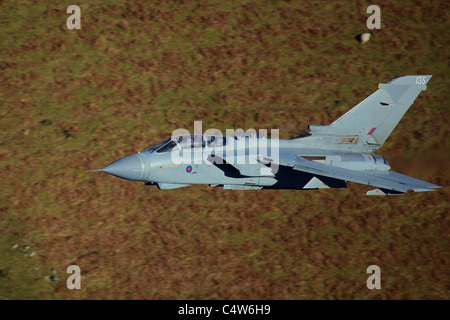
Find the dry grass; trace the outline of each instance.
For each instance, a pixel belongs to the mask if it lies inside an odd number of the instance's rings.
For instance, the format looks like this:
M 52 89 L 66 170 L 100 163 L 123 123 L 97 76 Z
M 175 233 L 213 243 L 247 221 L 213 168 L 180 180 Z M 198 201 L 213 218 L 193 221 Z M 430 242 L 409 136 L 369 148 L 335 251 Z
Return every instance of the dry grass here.
M 0 4 L 0 88 L 0 179 L 2 188 L 0 195 L 0 298 L 5 299 L 354 299 L 448 299 L 449 188 L 430 193 L 381 198 L 365 197 L 366 186 L 350 185 L 348 189 L 307 192 L 285 190 L 237 192 L 198 186 L 168 192 L 84 170 L 103 167 L 116 159 L 158 143 L 179 127 L 192 130 L 194 120 L 203 120 L 203 128 L 281 128 L 281 138 L 290 138 L 302 132 L 308 124 L 328 124 L 375 90 L 377 84 L 406 74 L 434 74 L 431 81 L 380 152 L 389 158 L 394 170 L 444 186 L 449 186 L 448 28 L 449 5 L 443 1 L 385 1 L 382 5 L 382 30 L 375 30 L 370 41 L 362 46 L 353 37 L 365 31 L 367 1 L 345 2 L 247 1 L 228 3 L 220 1 L 77 1 L 82 10 L 82 30 L 66 30 L 66 5 L 43 1 L 24 2 L 4 1 Z M 74 263 L 82 269 L 82 291 L 67 290 L 65 268 Z M 373 263 L 382 269 L 382 290 L 373 291 L 366 289 L 366 268 Z M 53 283 L 44 277 L 53 275 L 58 279 Z

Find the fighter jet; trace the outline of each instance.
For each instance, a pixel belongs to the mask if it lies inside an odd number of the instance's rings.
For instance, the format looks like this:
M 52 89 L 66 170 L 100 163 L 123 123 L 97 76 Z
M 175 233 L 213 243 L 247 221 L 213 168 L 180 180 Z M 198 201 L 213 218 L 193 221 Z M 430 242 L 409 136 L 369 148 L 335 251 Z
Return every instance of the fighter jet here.
M 172 189 L 186 187 L 195 184 L 207 184 L 214 187 L 237 190 L 270 189 L 294 189 L 305 190 L 327 188 L 345 188 L 348 181 L 375 187 L 366 195 L 393 195 L 414 192 L 433 191 L 440 186 L 391 171 L 389 162 L 384 156 L 374 154 L 384 143 L 421 91 L 425 90 L 431 75 L 415 75 L 399 77 L 385 84 L 379 84 L 378 90 L 329 125 L 308 125 L 309 133 L 292 139 L 269 139 L 266 135 L 253 132 L 242 133 L 229 136 L 198 134 L 188 134 L 174 135 L 168 139 L 142 152 L 126 156 L 99 170 L 127 180 L 143 181 L 147 185 L 157 185 L 159 189 Z

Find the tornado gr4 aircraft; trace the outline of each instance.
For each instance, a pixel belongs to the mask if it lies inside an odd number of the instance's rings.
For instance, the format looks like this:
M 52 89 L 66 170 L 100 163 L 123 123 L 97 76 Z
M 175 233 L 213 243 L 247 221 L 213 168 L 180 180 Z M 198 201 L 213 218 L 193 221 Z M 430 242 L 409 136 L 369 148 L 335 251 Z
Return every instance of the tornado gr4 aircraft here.
M 389 163 L 385 157 L 374 154 L 383 144 L 422 90 L 426 90 L 426 86 L 432 75 L 417 75 L 397 78 L 385 84 L 379 84 L 379 89 L 338 119 L 329 125 L 309 125 L 309 134 L 289 140 L 269 139 L 265 136 L 254 132 L 236 134 L 229 136 L 198 134 L 188 134 L 176 135 L 142 152 L 127 156 L 99 170 L 124 179 L 142 181 L 147 185 L 156 185 L 161 189 L 172 189 L 189 186 L 193 184 L 205 184 L 226 189 L 242 190 L 253 189 L 305 189 L 338 188 L 346 187 L 346 181 L 377 187 L 366 195 L 385 195 L 432 191 L 439 186 L 391 171 Z

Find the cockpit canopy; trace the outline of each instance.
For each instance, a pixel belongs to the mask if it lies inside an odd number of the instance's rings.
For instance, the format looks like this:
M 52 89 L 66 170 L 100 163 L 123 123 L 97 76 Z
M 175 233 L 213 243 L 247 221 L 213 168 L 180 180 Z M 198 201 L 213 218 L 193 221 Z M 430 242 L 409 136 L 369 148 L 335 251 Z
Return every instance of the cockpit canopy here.
M 146 150 L 152 152 L 163 153 L 172 151 L 175 147 L 176 150 L 181 149 L 206 148 L 210 148 L 221 147 L 227 145 L 227 140 L 231 137 L 209 135 L 195 134 L 186 134 L 172 137 Z

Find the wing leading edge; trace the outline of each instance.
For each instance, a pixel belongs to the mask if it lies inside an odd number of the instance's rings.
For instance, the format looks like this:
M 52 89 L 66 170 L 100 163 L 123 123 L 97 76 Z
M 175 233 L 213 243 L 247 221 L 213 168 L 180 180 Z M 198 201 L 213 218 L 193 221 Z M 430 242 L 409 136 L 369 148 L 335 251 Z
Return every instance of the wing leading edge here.
M 439 186 L 392 171 L 370 171 L 352 170 L 329 165 L 307 160 L 298 156 L 292 155 L 280 155 L 279 164 L 291 167 L 295 170 L 328 177 L 377 187 L 383 189 L 381 193 L 368 191 L 367 195 L 376 194 L 385 194 L 391 191 L 395 191 L 392 193 L 419 192 L 434 191 L 435 188 L 442 188 Z

